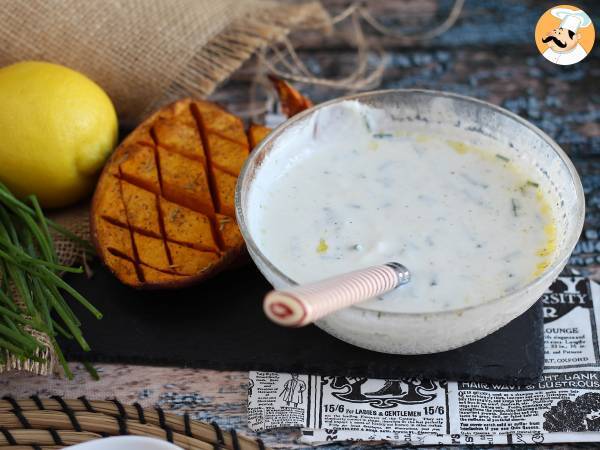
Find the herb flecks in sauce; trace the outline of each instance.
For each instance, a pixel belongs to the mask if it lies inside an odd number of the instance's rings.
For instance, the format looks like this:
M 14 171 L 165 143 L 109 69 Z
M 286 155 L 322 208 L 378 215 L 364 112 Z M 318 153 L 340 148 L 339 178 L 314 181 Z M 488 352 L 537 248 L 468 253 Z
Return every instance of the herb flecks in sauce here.
M 476 187 L 486 189 L 490 186 L 489 185 L 481 181 L 479 181 L 473 178 L 473 177 L 466 173 L 461 173 L 460 176 L 462 177 L 471 184 Z
M 362 119 L 366 129 L 368 133 L 372 133 L 372 129 L 370 125 L 369 120 L 367 116 L 363 114 L 361 114 Z
M 353 113 L 354 122 L 339 131 L 334 128 L 325 140 L 325 134 L 313 143 L 308 128 L 306 138 L 294 136 L 295 141 L 319 150 L 297 160 L 276 177 L 261 194 L 265 209 L 259 210 L 256 229 L 267 227 L 268 233 L 260 235 L 259 247 L 272 262 L 289 277 L 300 282 L 308 282 L 394 260 L 406 265 L 413 276 L 410 283 L 388 294 L 375 306 L 368 303 L 362 306 L 379 310 L 405 312 L 428 312 L 458 308 L 492 299 L 521 288 L 547 269 L 554 259 L 556 244 L 553 207 L 546 195 L 545 178 L 533 178 L 538 172 L 509 148 L 479 137 L 477 146 L 459 140 L 462 135 L 433 130 L 399 128 L 368 114 L 369 119 Z M 315 249 L 314 235 L 322 237 L 327 250 L 320 252 Z M 375 139 L 373 133 L 393 133 L 393 139 Z M 322 170 L 334 168 L 331 175 L 325 176 Z M 282 215 L 286 220 L 286 227 L 280 227 Z
M 537 189 L 539 186 L 539 184 L 530 180 L 527 180 L 523 185 L 519 187 L 519 191 L 520 190 L 522 194 L 526 195 L 528 191 L 530 191 L 533 187 L 533 189 Z
M 518 217 L 520 208 L 518 201 L 514 198 L 511 199 L 511 204 L 512 212 L 515 217 Z

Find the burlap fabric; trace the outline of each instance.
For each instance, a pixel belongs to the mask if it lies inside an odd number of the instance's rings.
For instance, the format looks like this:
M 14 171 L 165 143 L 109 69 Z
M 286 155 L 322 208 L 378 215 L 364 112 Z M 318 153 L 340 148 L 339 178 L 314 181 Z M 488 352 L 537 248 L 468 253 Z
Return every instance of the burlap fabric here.
M 318 1 L 296 1 L 292 3 L 270 0 L 2 0 L 0 10 L 0 66 L 26 59 L 38 59 L 61 63 L 85 73 L 104 88 L 115 103 L 122 124 L 133 125 L 154 109 L 177 98 L 190 95 L 198 96 L 210 94 L 216 86 L 240 66 L 257 48 L 280 39 L 291 30 L 303 27 L 323 26 L 329 18 Z
M 186 96 L 201 97 L 210 93 L 260 47 L 277 41 L 293 30 L 325 26 L 330 20 L 318 0 L 289 2 L 262 0 L 2 0 L 0 10 L 0 66 L 28 59 L 46 60 L 63 64 L 85 73 L 106 90 L 116 106 L 122 125 L 133 126 L 152 111 L 175 99 Z M 88 205 L 79 206 L 50 214 L 52 218 L 85 239 L 89 239 Z M 20 360 L 9 355 L 6 364 L 0 367 L 0 372 L 17 369 L 46 375 L 56 369 L 56 355 L 49 349 L 42 354 L 47 360 L 46 364 Z M 55 245 L 61 264 L 71 265 L 82 261 L 83 249 L 59 235 L 55 235 Z M 41 342 L 48 342 L 47 336 L 39 336 Z

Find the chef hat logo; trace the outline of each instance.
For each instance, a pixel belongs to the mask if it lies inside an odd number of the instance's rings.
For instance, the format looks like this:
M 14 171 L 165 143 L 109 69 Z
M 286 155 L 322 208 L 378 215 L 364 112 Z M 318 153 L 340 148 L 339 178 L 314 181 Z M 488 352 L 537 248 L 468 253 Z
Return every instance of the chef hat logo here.
M 557 65 L 571 65 L 582 61 L 592 49 L 595 37 L 594 26 L 590 17 L 585 11 L 570 5 L 558 5 L 549 9 L 540 17 L 535 30 L 535 41 L 538 49 L 547 60 Z
M 553 8 L 550 11 L 553 16 L 561 20 L 560 27 L 564 29 L 569 30 L 575 33 L 581 28 L 588 27 L 591 23 L 591 19 L 584 11 L 580 10 L 573 10 L 561 7 Z

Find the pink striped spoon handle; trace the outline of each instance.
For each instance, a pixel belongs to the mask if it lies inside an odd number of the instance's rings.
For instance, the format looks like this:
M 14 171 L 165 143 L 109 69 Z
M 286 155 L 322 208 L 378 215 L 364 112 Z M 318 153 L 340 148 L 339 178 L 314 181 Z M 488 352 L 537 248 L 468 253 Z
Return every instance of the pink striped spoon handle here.
M 410 272 L 401 264 L 392 262 L 348 273 L 313 283 L 294 287 L 284 290 L 275 290 L 268 293 L 265 297 L 263 307 L 265 313 L 269 319 L 280 325 L 291 327 L 299 327 L 307 325 L 331 313 L 388 292 L 410 280 Z

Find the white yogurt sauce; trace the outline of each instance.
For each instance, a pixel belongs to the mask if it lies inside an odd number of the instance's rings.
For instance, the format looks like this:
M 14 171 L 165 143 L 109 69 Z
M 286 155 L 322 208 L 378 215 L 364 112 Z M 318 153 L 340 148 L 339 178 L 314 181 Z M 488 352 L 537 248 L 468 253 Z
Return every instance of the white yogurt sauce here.
M 252 235 L 263 254 L 287 276 L 300 283 L 313 281 L 360 268 L 392 261 L 404 264 L 411 271 L 412 281 L 381 298 L 364 303 L 360 306 L 381 311 L 428 312 L 455 309 L 484 302 L 517 290 L 543 271 L 552 260 L 555 243 L 555 230 L 552 211 L 542 194 L 536 172 L 516 157 L 508 146 L 499 148 L 495 141 L 477 143 L 457 129 L 442 130 L 395 122 L 388 114 L 353 101 L 319 110 L 308 125 L 296 130 L 278 160 L 265 162 L 251 201 L 259 202 L 249 220 Z

